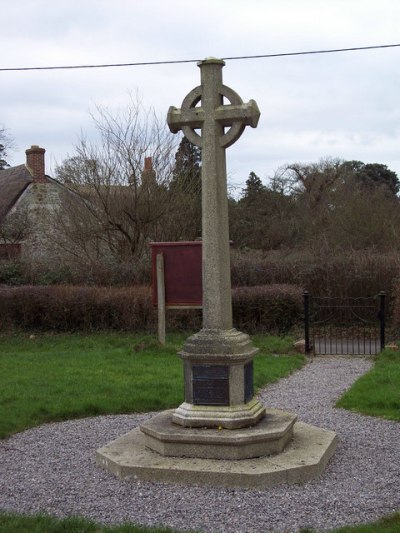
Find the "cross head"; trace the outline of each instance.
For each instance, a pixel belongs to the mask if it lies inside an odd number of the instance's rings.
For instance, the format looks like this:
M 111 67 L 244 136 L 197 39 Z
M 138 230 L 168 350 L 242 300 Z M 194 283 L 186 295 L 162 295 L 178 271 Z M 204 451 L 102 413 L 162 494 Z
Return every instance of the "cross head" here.
M 222 148 L 226 148 L 232 145 L 242 134 L 246 126 L 256 127 L 258 123 L 260 112 L 255 101 L 251 100 L 244 104 L 241 98 L 234 90 L 222 83 L 222 68 L 226 63 L 219 59 L 210 58 L 198 63 L 201 70 L 201 85 L 196 87 L 184 98 L 181 109 L 171 106 L 168 111 L 167 122 L 172 133 L 176 133 L 181 130 L 190 142 L 202 148 L 204 147 L 204 132 L 208 129 L 214 130 L 216 125 L 218 145 Z M 202 135 L 196 133 L 196 129 L 202 129 Z M 223 104 L 224 97 L 228 100 L 229 104 Z M 230 129 L 225 132 L 226 127 Z M 201 102 L 201 106 L 197 105 Z

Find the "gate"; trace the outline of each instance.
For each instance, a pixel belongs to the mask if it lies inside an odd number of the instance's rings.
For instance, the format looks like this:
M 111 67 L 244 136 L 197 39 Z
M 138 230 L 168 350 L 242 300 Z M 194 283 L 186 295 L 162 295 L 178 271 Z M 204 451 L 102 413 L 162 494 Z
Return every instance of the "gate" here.
M 333 297 L 314 297 L 306 291 L 303 293 L 304 301 L 305 327 L 305 349 L 306 353 L 312 352 L 316 355 L 373 355 L 379 353 L 385 346 L 385 292 L 380 292 L 378 296 L 370 297 L 351 298 Z

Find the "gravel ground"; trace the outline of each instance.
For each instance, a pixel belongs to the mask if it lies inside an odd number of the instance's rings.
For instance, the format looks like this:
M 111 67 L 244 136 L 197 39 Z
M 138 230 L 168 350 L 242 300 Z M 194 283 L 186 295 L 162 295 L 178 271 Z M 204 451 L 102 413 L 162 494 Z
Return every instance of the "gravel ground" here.
M 0 444 L 1 456 L 0 509 L 28 514 L 42 512 L 59 516 L 80 515 L 105 523 L 118 523 L 129 521 L 148 526 L 161 525 L 182 530 L 235 533 L 297 532 L 299 528 L 310 527 L 325 530 L 347 524 L 371 521 L 400 508 L 400 424 L 360 415 L 333 408 L 334 402 L 356 379 L 370 368 L 372 362 L 359 358 L 318 358 L 298 372 L 263 391 L 261 397 L 266 405 L 297 412 L 299 420 L 336 431 L 339 438 L 339 447 L 321 478 L 303 485 L 284 485 L 273 489 L 255 490 L 191 487 L 149 482 L 121 482 L 95 466 L 95 450 L 139 424 L 152 414 L 108 416 L 45 425 L 16 435 Z

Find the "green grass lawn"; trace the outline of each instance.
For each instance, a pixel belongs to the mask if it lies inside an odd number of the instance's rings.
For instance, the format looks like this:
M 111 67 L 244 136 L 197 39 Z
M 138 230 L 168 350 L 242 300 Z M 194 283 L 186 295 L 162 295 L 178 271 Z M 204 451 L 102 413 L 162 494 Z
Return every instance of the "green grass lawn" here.
M 12 513 L 4 513 L 0 515 L 0 533 L 83 533 L 174 533 L 174 530 L 163 528 L 152 528 L 142 527 L 132 524 L 126 524 L 112 527 L 108 527 L 80 517 L 72 517 L 62 520 L 46 515 L 23 516 Z
M 182 364 L 176 353 L 182 346 L 187 335 L 169 335 L 166 347 L 160 347 L 154 337 L 112 333 L 85 335 L 38 335 L 32 338 L 25 334 L 0 336 L 0 436 L 4 438 L 14 433 L 46 422 L 109 413 L 126 413 L 158 410 L 176 406 L 183 400 Z M 386 350 L 376 357 L 374 368 L 358 380 L 338 402 L 337 406 L 371 415 L 400 421 L 400 353 Z M 41 515 L 30 517 L 4 513 L 0 515 L 0 532 L 68 533 L 167 533 L 173 530 L 144 528 L 131 524 L 115 527 L 106 527 L 84 519 L 74 518 L 63 520 Z M 256 336 L 252 339 L 260 351 L 254 361 L 255 386 L 259 388 L 288 374 L 303 365 L 305 359 L 297 354 L 273 356 L 292 352 L 292 338 Z M 400 533 L 400 514 L 398 513 L 377 522 L 360 526 L 352 526 L 336 529 L 334 533 Z
M 12 513 L 4 513 L 0 515 L 0 533 L 92 533 L 179 533 L 174 530 L 162 528 L 150 528 L 142 527 L 132 524 L 126 524 L 118 526 L 110 527 L 105 526 L 86 519 L 73 517 L 62 520 L 45 515 L 23 516 Z M 399 533 L 400 529 L 400 513 L 386 517 L 376 522 L 364 525 L 352 526 L 332 530 L 331 533 Z M 316 533 L 315 530 L 303 529 L 299 533 Z
M 167 345 L 162 348 L 153 336 L 110 333 L 103 334 L 39 335 L 32 338 L 26 334 L 0 336 L 0 437 L 4 438 L 14 433 L 46 422 L 106 414 L 141 412 L 160 410 L 177 406 L 183 401 L 183 377 L 182 362 L 176 354 L 181 349 L 186 335 L 169 335 Z M 260 354 L 254 359 L 255 386 L 260 387 L 285 375 L 302 366 L 304 359 L 298 355 L 272 357 L 271 353 L 284 353 L 290 351 L 292 342 L 291 338 L 257 337 L 253 341 L 260 349 Z
M 336 405 L 339 407 L 369 415 L 383 417 L 389 419 L 400 421 L 400 352 L 386 349 L 377 356 L 375 362 L 374 367 L 367 373 L 358 379 L 353 385 L 340 399 Z
M 330 533 L 400 533 L 400 513 L 395 513 L 395 514 L 385 517 L 378 521 L 372 523 L 354 526 L 347 526 L 332 530 L 330 530 Z M 302 529 L 299 533 L 316 533 L 315 530 L 306 529 Z

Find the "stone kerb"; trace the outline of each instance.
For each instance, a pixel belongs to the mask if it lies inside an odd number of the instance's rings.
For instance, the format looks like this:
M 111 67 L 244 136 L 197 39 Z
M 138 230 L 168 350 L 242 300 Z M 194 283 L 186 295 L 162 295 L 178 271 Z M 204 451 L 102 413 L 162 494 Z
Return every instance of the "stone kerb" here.
M 137 428 L 96 451 L 96 464 L 112 473 L 120 479 L 129 480 L 155 481 L 219 487 L 245 487 L 256 489 L 271 487 L 284 483 L 293 484 L 309 481 L 319 476 L 323 471 L 334 452 L 337 444 L 337 438 L 334 432 L 299 422 L 295 423 L 293 439 L 282 452 L 275 455 L 236 460 L 220 460 L 200 458 L 164 456 L 146 447 L 144 433 Z

